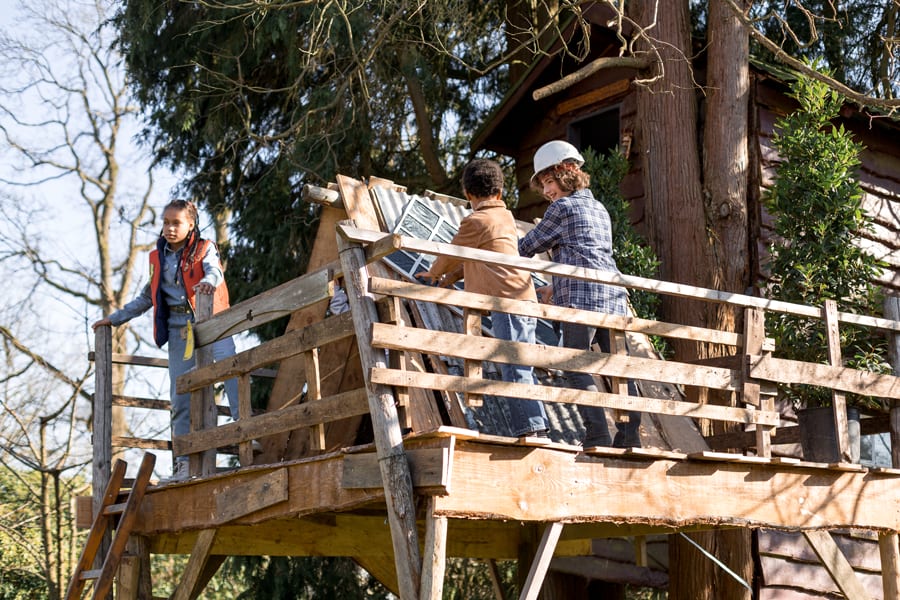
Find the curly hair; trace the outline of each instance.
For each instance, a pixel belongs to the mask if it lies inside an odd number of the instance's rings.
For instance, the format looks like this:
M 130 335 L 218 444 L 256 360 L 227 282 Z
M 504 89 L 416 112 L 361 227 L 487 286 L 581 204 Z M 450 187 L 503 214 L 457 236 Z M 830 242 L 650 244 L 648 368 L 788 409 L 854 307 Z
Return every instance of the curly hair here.
M 200 239 L 199 216 L 199 212 L 196 206 L 193 202 L 182 199 L 175 199 L 166 204 L 163 209 L 163 214 L 167 209 L 183 210 L 187 211 L 188 217 L 192 220 L 194 225 L 192 230 L 187 237 L 186 246 L 182 261 L 187 261 L 187 263 L 191 263 L 195 261 L 197 257 L 195 255 Z M 164 234 L 160 232 L 160 238 Z
M 590 175 L 582 170 L 575 162 L 566 161 L 547 168 L 541 171 L 534 176 L 531 181 L 531 188 L 540 193 L 543 188 L 542 180 L 550 176 L 556 181 L 562 191 L 569 193 L 579 190 L 588 188 L 590 184 Z
M 464 168 L 461 179 L 463 190 L 476 198 L 489 198 L 502 193 L 504 181 L 503 173 L 499 164 L 494 161 L 486 159 L 476 159 L 469 162 Z

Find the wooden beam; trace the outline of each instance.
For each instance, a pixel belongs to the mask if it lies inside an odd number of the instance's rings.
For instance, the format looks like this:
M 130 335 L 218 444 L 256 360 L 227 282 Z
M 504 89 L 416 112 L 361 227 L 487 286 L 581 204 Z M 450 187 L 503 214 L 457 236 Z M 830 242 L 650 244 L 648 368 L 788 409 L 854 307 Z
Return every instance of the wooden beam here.
M 774 382 L 790 384 L 805 384 L 824 387 L 828 387 L 846 392 L 900 400 L 900 378 L 892 375 L 884 375 L 847 368 L 775 358 L 769 355 L 750 357 L 750 375 L 755 378 Z
M 528 398 L 542 401 L 597 406 L 625 411 L 633 411 L 746 423 L 755 423 L 776 426 L 781 422 L 778 412 L 746 409 L 713 405 L 702 405 L 681 401 L 584 391 L 571 388 L 563 388 L 506 382 L 486 379 L 476 379 L 460 376 L 443 375 L 376 368 L 369 373 L 371 381 L 386 385 L 443 390 L 455 392 Z
M 832 388 L 832 405 L 836 439 L 839 457 L 841 462 L 854 462 L 850 448 L 849 429 L 845 393 Z M 842 365 L 840 336 L 836 302 L 831 299 L 827 299 L 822 310 L 826 326 L 827 352 L 828 361 L 830 365 L 839 367 Z
M 520 600 L 537 600 L 541 588 L 562 530 L 563 524 L 559 522 L 550 522 L 545 528 L 535 557 L 530 567 L 528 575 L 520 595 Z
M 415 518 L 415 502 L 408 461 L 405 452 L 393 393 L 389 387 L 369 383 L 367 388 L 374 435 L 382 476 L 401 598 L 414 600 L 418 596 L 421 583 L 421 562 Z M 353 318 L 360 358 L 364 373 L 374 367 L 386 367 L 385 356 L 372 345 L 372 326 L 378 319 L 374 299 L 368 295 L 368 277 L 362 249 L 338 236 L 338 247 L 345 278 L 346 290 Z M 359 191 L 343 184 L 339 176 L 342 194 L 349 211 L 348 197 Z
M 206 529 L 199 533 L 184 573 L 170 600 L 193 600 L 201 590 L 195 589 L 208 559 L 217 534 L 217 529 Z
M 879 535 L 879 548 L 881 560 L 881 567 L 884 595 L 884 599 L 900 598 L 900 549 L 898 549 L 898 534 L 895 532 L 881 532 Z
M 744 312 L 744 343 L 743 353 L 745 358 L 742 362 L 742 380 L 741 401 L 746 405 L 759 406 L 762 410 L 774 411 L 774 399 L 768 396 L 762 401 L 759 382 L 753 380 L 749 371 L 749 362 L 747 357 L 762 354 L 765 334 L 765 316 L 762 310 L 754 308 L 747 308 Z M 771 456 L 771 440 L 772 428 L 767 426 L 757 426 L 756 431 L 756 446 L 758 455 L 767 457 Z
M 899 478 L 894 474 L 814 468 L 807 466 L 708 460 L 688 461 L 629 459 L 627 453 L 618 458 L 565 453 L 531 446 L 526 454 L 515 452 L 516 447 L 457 441 L 451 474 L 451 495 L 436 497 L 436 510 L 448 516 L 535 521 L 615 521 L 680 527 L 693 524 L 755 526 L 782 528 L 855 528 L 900 531 L 900 514 L 882 509 L 900 498 Z M 641 486 L 634 486 L 636 472 L 640 472 Z
M 196 431 L 184 436 L 177 437 L 173 442 L 174 452 L 179 455 L 215 449 L 224 446 L 313 425 L 363 414 L 369 411 L 365 389 L 359 389 L 341 393 L 323 399 L 290 406 L 280 410 L 266 413 L 244 420 L 225 424 L 208 430 Z
M 287 470 L 279 469 L 240 485 L 236 485 L 227 489 L 216 495 L 214 500 L 216 511 L 211 523 L 217 525 L 221 525 L 279 503 L 287 501 L 288 493 Z
M 726 303 L 733 306 L 762 308 L 766 310 L 821 319 L 821 310 L 816 307 L 779 301 L 687 285 L 599 270 L 567 265 L 531 258 L 518 257 L 496 252 L 456 246 L 449 244 L 401 236 L 401 249 L 433 255 L 467 259 L 554 276 L 559 276 L 592 281 L 703 301 Z M 900 322 L 892 320 L 841 312 L 839 316 L 839 321 L 891 331 L 900 331 Z M 348 240 L 363 243 L 372 243 L 385 235 L 379 231 L 360 229 L 350 226 L 341 226 L 342 235 Z
M 104 498 L 111 476 L 112 468 L 112 366 L 110 358 L 112 354 L 112 338 L 111 327 L 103 326 L 95 329 L 95 388 L 93 396 L 92 425 L 92 493 L 93 515 L 98 515 L 104 503 Z M 98 569 L 102 564 L 101 557 L 107 554 L 111 541 L 111 533 L 105 530 L 94 551 L 97 557 L 93 566 Z M 82 565 L 81 569 L 87 569 L 89 565 Z
M 216 362 L 203 368 L 198 368 L 178 378 L 176 390 L 180 393 L 188 392 L 195 389 L 247 373 L 262 366 L 272 364 L 353 335 L 352 317 L 348 312 L 341 315 L 333 316 L 304 328 L 290 331 L 279 337 L 243 351 L 223 361 Z
M 431 302 L 486 312 L 497 311 L 524 315 L 542 319 L 575 323 L 610 329 L 615 329 L 650 335 L 678 338 L 737 347 L 741 346 L 742 338 L 740 334 L 698 327 L 668 323 L 635 317 L 608 314 L 599 312 L 511 299 L 502 298 L 445 288 L 425 286 L 416 283 L 374 277 L 370 281 L 370 292 L 391 295 L 413 300 Z
M 295 311 L 333 296 L 333 279 L 337 276 L 340 269 L 336 262 L 325 267 L 287 282 L 222 311 L 203 323 L 198 322 L 195 331 L 197 346 L 204 346 L 210 344 L 219 339 L 233 335 L 288 315 Z
M 824 530 L 809 530 L 802 533 L 820 559 L 835 583 L 848 600 L 871 600 L 846 558 L 841 552 L 828 531 Z
M 422 574 L 421 584 L 419 596 L 420 600 L 443 600 L 443 583 L 446 566 L 447 536 L 448 519 L 444 516 L 434 515 L 434 500 L 432 496 L 426 499 L 425 516 L 425 531 Z
M 483 360 L 512 364 L 526 364 L 547 369 L 559 369 L 594 374 L 632 378 L 732 391 L 740 388 L 740 372 L 735 370 L 692 365 L 670 361 L 620 356 L 603 353 L 519 342 L 512 342 L 483 337 L 475 338 L 462 334 L 411 328 L 402 328 L 380 323 L 373 323 L 371 334 L 372 342 L 376 347 L 397 350 L 411 350 L 430 354 L 454 356 L 468 360 Z
M 213 388 L 211 384 L 191 391 L 190 414 L 190 433 L 198 433 L 203 434 L 216 431 L 218 421 Z M 201 475 L 206 477 L 216 473 L 216 457 L 215 446 L 189 453 L 189 471 L 192 476 Z M 213 296 L 208 294 L 198 294 L 196 298 L 196 322 L 198 326 L 212 317 L 213 313 Z M 200 346 L 195 349 L 194 356 L 196 368 L 200 369 L 214 363 L 214 359 L 212 346 Z M 188 453 L 179 452 L 179 438 L 173 435 L 173 448 L 175 456 L 181 456 Z
M 413 486 L 417 488 L 431 488 L 432 493 L 448 493 L 451 463 L 450 451 L 448 447 L 411 450 L 407 451 L 410 461 L 410 474 Z M 378 457 L 372 453 L 348 454 L 344 459 L 343 476 L 341 482 L 341 486 L 346 489 L 378 488 L 383 485 L 378 463 Z M 424 493 L 423 489 L 418 489 L 419 493 Z

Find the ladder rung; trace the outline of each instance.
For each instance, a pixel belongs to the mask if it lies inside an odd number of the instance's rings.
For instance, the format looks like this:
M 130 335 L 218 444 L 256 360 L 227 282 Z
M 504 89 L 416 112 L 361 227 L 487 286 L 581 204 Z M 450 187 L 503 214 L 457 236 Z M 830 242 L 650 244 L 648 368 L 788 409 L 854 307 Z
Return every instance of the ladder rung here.
M 125 509 L 126 503 L 118 503 L 109 505 L 103 508 L 103 515 L 107 516 L 112 515 L 117 515 L 122 513 Z
M 89 580 L 93 580 L 98 579 L 102 572 L 102 569 L 97 569 L 93 570 L 83 571 L 78 578 L 83 581 Z

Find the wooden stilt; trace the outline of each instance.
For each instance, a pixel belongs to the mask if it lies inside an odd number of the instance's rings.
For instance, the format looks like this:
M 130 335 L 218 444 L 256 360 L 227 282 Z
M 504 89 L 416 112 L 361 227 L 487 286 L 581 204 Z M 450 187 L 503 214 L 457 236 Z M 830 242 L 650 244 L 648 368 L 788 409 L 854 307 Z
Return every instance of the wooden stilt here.
M 217 534 L 217 529 L 207 529 L 199 532 L 182 579 L 170 600 L 192 600 L 200 590 L 196 589 L 204 570 Z
M 367 391 L 376 448 L 384 487 L 401 600 L 416 599 L 420 593 L 421 565 L 415 516 L 415 507 L 412 484 L 408 461 L 405 455 L 394 395 L 390 387 L 367 381 Z M 387 366 L 385 352 L 372 347 L 371 327 L 378 318 L 374 300 L 368 293 L 368 276 L 364 253 L 361 247 L 346 240 L 338 227 L 338 245 L 363 371 L 367 373 L 373 368 Z
M 886 599 L 900 598 L 900 548 L 898 548 L 898 534 L 895 532 L 879 533 L 879 547 L 881 560 L 884 597 Z
M 448 524 L 446 517 L 434 515 L 434 497 L 428 497 L 426 504 L 426 527 L 424 545 L 424 554 L 420 594 L 420 600 L 441 600 L 443 592 L 443 585 L 446 563 L 447 530 Z
M 563 524 L 559 522 L 550 522 L 545 529 L 535 557 L 531 565 L 528 575 L 518 600 L 536 600 L 538 596 L 562 530 Z
M 871 600 L 854 571 L 852 567 L 827 530 L 811 530 L 802 532 L 810 545 L 823 564 L 835 583 L 848 600 Z

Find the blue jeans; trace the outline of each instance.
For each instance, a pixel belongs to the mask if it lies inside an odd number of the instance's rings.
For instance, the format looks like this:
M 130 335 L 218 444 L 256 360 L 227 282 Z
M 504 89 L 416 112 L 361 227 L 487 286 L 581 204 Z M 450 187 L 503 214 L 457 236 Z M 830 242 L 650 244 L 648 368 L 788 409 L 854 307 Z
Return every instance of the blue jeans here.
M 598 328 L 585 325 L 563 322 L 561 326 L 563 347 L 588 351 L 595 341 L 603 352 L 609 353 L 610 349 L 609 331 L 604 328 Z M 585 424 L 586 432 L 585 439 L 589 441 L 585 446 L 610 446 L 610 436 L 603 407 L 577 405 L 578 410 Z M 616 447 L 640 447 L 639 427 L 641 419 L 641 413 L 637 411 L 628 411 L 629 421 L 624 423 L 616 422 L 617 433 L 611 444 Z M 587 373 L 566 372 L 566 376 L 574 388 L 589 391 L 598 391 L 592 375 Z M 628 395 L 638 396 L 638 391 L 633 380 L 627 379 Z
M 168 321 L 169 334 L 168 349 L 168 366 L 170 382 L 171 424 L 173 437 L 184 435 L 190 432 L 190 393 L 176 394 L 176 379 L 188 372 L 196 365 L 194 356 L 187 360 L 183 359 L 187 340 L 182 338 L 182 332 L 187 322 L 191 318 L 189 315 L 173 314 Z M 212 346 L 214 360 L 218 361 L 233 356 L 235 352 L 235 345 L 231 337 L 217 341 Z M 238 382 L 235 378 L 225 381 L 225 390 L 228 400 L 232 419 L 237 420 L 238 416 Z
M 542 402 L 517 398 L 506 398 L 511 415 L 513 435 L 520 436 L 535 432 L 549 430 L 549 422 Z M 534 344 L 536 323 L 535 318 L 492 311 L 491 322 L 493 333 L 496 339 Z M 532 366 L 497 363 L 503 381 L 518 383 L 535 384 Z

